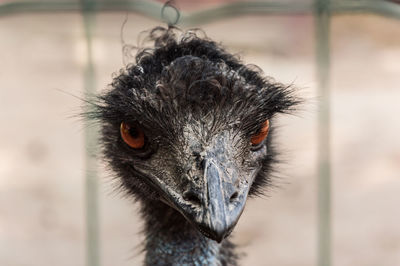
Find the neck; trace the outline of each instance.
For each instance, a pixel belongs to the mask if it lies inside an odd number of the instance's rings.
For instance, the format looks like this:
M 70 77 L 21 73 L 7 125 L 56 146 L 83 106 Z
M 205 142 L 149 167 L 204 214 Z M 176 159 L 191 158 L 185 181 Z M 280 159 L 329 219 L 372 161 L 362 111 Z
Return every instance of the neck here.
M 180 213 L 166 205 L 158 201 L 154 201 L 143 205 L 142 212 L 144 214 L 146 239 L 145 246 L 146 252 L 145 261 L 145 265 L 236 265 L 236 256 L 233 251 L 234 245 L 227 240 L 224 240 L 220 243 L 205 237 L 183 217 Z

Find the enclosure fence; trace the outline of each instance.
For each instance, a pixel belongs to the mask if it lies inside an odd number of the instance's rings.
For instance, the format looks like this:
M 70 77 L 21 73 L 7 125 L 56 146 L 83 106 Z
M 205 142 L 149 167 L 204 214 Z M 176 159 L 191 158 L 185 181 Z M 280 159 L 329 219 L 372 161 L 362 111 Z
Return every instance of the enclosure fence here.
M 188 13 L 181 11 L 179 16 L 173 8 L 162 13 L 164 3 L 141 0 L 109 1 L 82 0 L 78 1 L 19 1 L 0 4 L 0 16 L 8 16 L 21 13 L 67 12 L 82 12 L 84 24 L 87 49 L 87 61 L 84 76 L 84 89 L 87 95 L 93 94 L 96 88 L 95 79 L 95 66 L 92 59 L 92 35 L 95 25 L 94 21 L 96 12 L 112 11 L 135 12 L 148 17 L 165 22 L 176 22 L 182 26 L 195 26 L 215 21 L 243 15 L 302 15 L 313 14 L 314 18 L 315 30 L 316 77 L 318 86 L 318 172 L 318 239 L 317 243 L 318 257 L 317 266 L 331 266 L 331 213 L 330 128 L 330 22 L 331 16 L 340 14 L 369 13 L 400 19 L 400 1 L 376 0 L 333 0 L 295 1 L 288 2 L 279 0 L 264 2 L 236 2 L 224 4 L 214 8 Z M 86 157 L 86 228 L 87 266 L 101 266 L 99 256 L 98 202 L 96 164 L 96 142 L 98 130 L 94 127 L 85 127 Z

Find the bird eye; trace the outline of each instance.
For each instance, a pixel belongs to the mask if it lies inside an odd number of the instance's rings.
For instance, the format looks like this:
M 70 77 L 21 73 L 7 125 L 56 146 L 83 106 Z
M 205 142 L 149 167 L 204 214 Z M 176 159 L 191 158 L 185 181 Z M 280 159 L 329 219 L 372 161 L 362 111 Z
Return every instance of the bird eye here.
M 136 127 L 133 127 L 128 124 L 124 122 L 122 122 L 120 126 L 120 130 L 121 136 L 125 143 L 129 145 L 132 148 L 136 149 L 140 149 L 144 147 L 145 141 L 145 136 L 143 132 L 143 131 Z
M 266 138 L 268 134 L 269 130 L 269 120 L 267 120 L 263 123 L 262 127 L 258 133 L 252 136 L 251 137 L 251 144 L 254 146 L 256 146 L 262 143 Z

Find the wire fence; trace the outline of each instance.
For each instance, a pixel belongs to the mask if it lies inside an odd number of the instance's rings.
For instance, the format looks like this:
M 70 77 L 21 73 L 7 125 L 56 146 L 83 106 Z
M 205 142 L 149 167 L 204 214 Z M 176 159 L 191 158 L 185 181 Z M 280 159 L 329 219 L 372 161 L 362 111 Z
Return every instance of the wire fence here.
M 350 13 L 370 13 L 400 19 L 400 6 L 396 1 L 358 0 L 316 0 L 308 2 L 301 1 L 285 2 L 281 1 L 269 2 L 236 2 L 224 4 L 214 8 L 187 13 L 180 10 L 180 17 L 174 12 L 169 11 L 162 14 L 163 3 L 142 0 L 130 1 L 99 1 L 83 0 L 81 1 L 20 1 L 0 4 L 0 16 L 8 16 L 23 13 L 66 12 L 82 12 L 83 16 L 87 49 L 87 63 L 84 75 L 85 92 L 89 94 L 95 92 L 95 66 L 92 59 L 92 33 L 95 27 L 95 12 L 113 11 L 136 12 L 145 16 L 162 21 L 173 22 L 178 21 L 178 25 L 185 26 L 196 26 L 214 21 L 245 15 L 297 15 L 314 14 L 315 20 L 316 63 L 319 101 L 318 108 L 318 208 L 318 266 L 331 266 L 331 207 L 330 138 L 330 88 L 329 84 L 330 68 L 330 18 L 334 15 Z M 99 256 L 98 201 L 96 163 L 94 155 L 96 151 L 96 145 L 95 141 L 98 130 L 94 127 L 86 127 L 85 138 L 87 149 L 86 158 L 86 198 L 87 266 L 100 266 Z

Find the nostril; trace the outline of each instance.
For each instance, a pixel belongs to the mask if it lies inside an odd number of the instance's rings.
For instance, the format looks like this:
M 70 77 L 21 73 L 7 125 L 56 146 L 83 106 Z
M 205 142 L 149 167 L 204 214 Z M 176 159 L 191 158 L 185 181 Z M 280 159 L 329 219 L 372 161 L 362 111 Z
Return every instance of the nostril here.
M 201 201 L 199 196 L 195 193 L 192 191 L 188 191 L 183 194 L 184 201 L 185 200 L 193 204 L 197 205 L 201 205 Z
M 206 161 L 207 160 L 203 159 L 200 161 L 200 167 L 201 169 L 205 169 L 205 165 Z
M 234 202 L 237 198 L 238 196 L 238 192 L 235 192 L 231 195 L 230 199 L 230 203 Z

